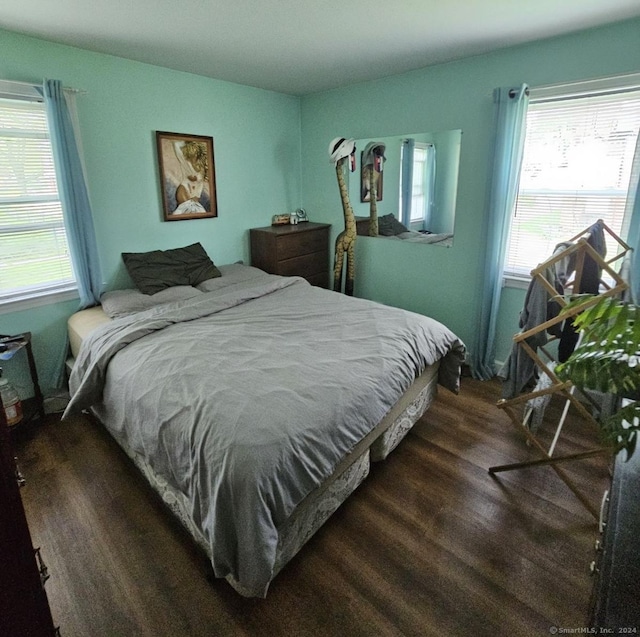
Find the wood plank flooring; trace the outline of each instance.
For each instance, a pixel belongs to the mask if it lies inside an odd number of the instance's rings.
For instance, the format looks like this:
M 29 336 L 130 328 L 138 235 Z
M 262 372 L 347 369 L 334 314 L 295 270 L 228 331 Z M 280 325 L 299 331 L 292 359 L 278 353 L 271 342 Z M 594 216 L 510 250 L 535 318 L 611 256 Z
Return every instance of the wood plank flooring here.
M 46 587 L 55 620 L 66 637 L 173 636 L 441 636 L 507 637 L 548 635 L 551 626 L 570 628 L 587 627 L 592 582 L 588 569 L 598 528 L 594 519 L 548 467 L 513 471 L 490 477 L 487 467 L 535 457 L 504 413 L 495 407 L 500 384 L 464 378 L 460 396 L 441 389 L 433 406 L 386 461 L 373 465 L 370 476 L 275 580 L 266 599 L 242 599 L 224 580 L 210 580 L 207 561 L 165 509 L 121 450 L 100 425 L 85 417 L 45 424 L 19 443 L 20 466 L 29 481 L 22 493 L 35 545 L 41 546 L 52 575 Z M 608 459 L 602 456 L 566 465 L 567 470 L 597 507 L 609 480 Z M 567 453 L 583 450 L 597 444 L 597 434 L 580 421 L 569 418 L 562 441 Z

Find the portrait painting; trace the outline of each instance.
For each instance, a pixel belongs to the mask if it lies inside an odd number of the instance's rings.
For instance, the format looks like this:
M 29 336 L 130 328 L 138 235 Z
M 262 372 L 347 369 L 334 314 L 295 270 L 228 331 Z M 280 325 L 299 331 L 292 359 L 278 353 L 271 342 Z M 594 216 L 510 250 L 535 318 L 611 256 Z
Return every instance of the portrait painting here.
M 217 211 L 213 141 L 212 137 L 156 131 L 156 139 L 163 208 L 163 217 L 165 221 L 183 220 L 212 217 L 217 217 Z
M 361 202 L 370 202 L 370 189 L 371 185 L 370 180 L 371 171 L 373 170 L 376 187 L 376 201 L 381 201 L 383 197 L 383 173 L 377 168 L 375 163 L 373 164 L 364 165 L 364 151 L 361 155 Z

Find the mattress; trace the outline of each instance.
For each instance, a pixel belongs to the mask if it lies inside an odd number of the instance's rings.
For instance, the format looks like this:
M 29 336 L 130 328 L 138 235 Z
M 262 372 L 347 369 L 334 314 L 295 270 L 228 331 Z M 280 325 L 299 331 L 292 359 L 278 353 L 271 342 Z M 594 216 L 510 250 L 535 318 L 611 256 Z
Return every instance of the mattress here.
M 73 359 L 77 357 L 84 339 L 92 333 L 97 328 L 111 321 L 108 315 L 104 311 L 101 305 L 82 310 L 75 313 L 67 320 L 70 352 Z

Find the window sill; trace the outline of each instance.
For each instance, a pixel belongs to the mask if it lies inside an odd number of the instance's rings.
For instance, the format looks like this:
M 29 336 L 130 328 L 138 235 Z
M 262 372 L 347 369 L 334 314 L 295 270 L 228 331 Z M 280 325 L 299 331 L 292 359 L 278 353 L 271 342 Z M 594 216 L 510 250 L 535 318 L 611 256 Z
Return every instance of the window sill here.
M 513 288 L 527 290 L 531 281 L 531 276 L 523 276 L 511 275 L 503 274 L 503 287 Z
M 68 301 L 75 299 L 80 299 L 76 288 L 64 290 L 36 296 L 19 298 L 14 300 L 0 301 L 0 314 L 5 314 L 28 310 L 37 307 Z

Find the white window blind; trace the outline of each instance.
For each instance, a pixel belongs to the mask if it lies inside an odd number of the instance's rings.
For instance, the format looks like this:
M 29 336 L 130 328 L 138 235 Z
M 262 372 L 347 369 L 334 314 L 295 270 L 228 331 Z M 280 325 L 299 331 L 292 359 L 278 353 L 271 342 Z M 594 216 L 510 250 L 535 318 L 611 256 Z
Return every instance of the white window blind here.
M 413 151 L 412 183 L 411 194 L 410 223 L 410 228 L 414 230 L 426 230 L 425 224 L 429 221 L 430 210 L 433 203 L 433 185 L 434 175 L 428 171 L 435 171 L 435 149 L 433 144 L 416 142 Z M 403 191 L 403 186 L 401 182 L 399 200 L 402 201 Z
M 410 222 L 423 222 L 425 216 L 426 198 L 426 171 L 427 149 L 426 145 L 422 144 L 416 143 L 414 150 L 413 161 L 413 171 L 412 194 Z
M 556 244 L 569 239 L 601 218 L 618 235 L 625 239 L 628 220 L 624 219 L 627 194 L 640 123 L 640 89 L 610 91 L 605 93 L 552 98 L 536 101 L 532 96 L 527 115 L 526 136 L 519 188 L 510 237 L 505 268 L 505 275 L 528 276 L 531 270 L 551 256 Z M 619 246 L 612 239 L 607 246 L 607 256 L 614 256 Z
M 75 284 L 58 192 L 44 103 L 0 98 L 0 304 L 58 292 L 75 288 Z

